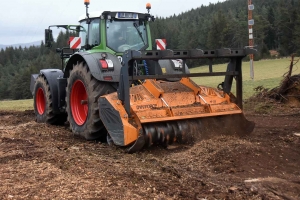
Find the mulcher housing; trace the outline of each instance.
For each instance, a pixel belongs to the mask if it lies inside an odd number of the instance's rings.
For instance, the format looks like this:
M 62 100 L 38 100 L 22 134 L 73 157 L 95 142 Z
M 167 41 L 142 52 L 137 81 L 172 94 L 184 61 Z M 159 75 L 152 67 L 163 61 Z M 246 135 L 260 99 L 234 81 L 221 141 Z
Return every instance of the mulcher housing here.
M 189 124 L 188 119 L 209 118 L 219 116 L 238 115 L 243 119 L 242 110 L 242 59 L 247 55 L 256 52 L 252 49 L 232 49 L 204 50 L 197 49 L 193 50 L 186 50 L 142 51 L 136 51 L 130 50 L 125 52 L 123 56 L 123 66 L 121 70 L 120 80 L 118 92 L 106 95 L 99 98 L 100 117 L 113 140 L 117 145 L 126 146 L 136 142 L 133 146 L 132 150 L 138 149 L 145 145 L 150 145 L 157 142 L 170 143 L 183 139 L 183 123 Z M 184 67 L 187 59 L 215 59 L 218 58 L 229 58 L 230 60 L 226 72 L 214 72 L 211 65 L 209 73 L 186 73 L 184 69 L 182 74 L 166 74 L 150 76 L 133 76 L 128 74 L 128 70 L 135 60 L 141 60 L 181 59 Z M 224 81 L 219 89 L 211 88 L 203 86 L 199 86 L 190 79 L 190 77 L 202 77 L 204 76 L 225 76 Z M 240 121 L 236 121 L 236 126 L 240 126 L 245 128 L 244 132 L 252 132 L 254 125 L 245 119 Z M 233 79 L 236 79 L 236 100 L 233 102 L 230 95 Z M 139 80 L 145 80 L 141 85 L 130 87 L 130 83 Z M 180 79 L 177 81 L 166 81 L 171 78 L 175 78 Z

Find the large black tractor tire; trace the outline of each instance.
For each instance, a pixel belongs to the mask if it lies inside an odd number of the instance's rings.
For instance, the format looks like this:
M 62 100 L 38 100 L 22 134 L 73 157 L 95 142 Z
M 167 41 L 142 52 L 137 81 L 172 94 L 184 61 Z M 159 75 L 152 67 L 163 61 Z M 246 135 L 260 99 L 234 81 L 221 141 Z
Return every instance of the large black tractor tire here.
M 34 110 L 36 118 L 37 123 L 45 123 L 57 125 L 64 124 L 64 122 L 66 122 L 67 117 L 65 113 L 54 113 L 53 109 L 52 98 L 52 97 L 49 85 L 46 79 L 43 75 L 39 75 L 37 79 L 36 80 L 34 88 L 34 95 L 33 93 L 34 99 Z
M 106 82 L 102 82 L 94 78 L 91 74 L 87 65 L 83 63 L 80 63 L 76 65 L 75 64 L 69 75 L 68 82 L 66 92 L 66 102 L 67 106 L 66 109 L 68 116 L 68 120 L 70 124 L 70 128 L 74 134 L 83 137 L 88 140 L 92 140 L 106 138 L 107 132 L 101 120 L 99 115 L 98 98 L 103 95 L 111 93 L 117 91 L 110 85 L 112 84 Z

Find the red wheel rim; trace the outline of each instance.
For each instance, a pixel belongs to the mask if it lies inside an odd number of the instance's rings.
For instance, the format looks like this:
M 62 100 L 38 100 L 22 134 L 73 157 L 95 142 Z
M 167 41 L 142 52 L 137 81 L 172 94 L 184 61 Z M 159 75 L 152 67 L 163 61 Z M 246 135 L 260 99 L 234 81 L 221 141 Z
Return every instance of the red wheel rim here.
M 85 122 L 87 118 L 88 112 L 87 93 L 84 85 L 82 81 L 80 80 L 75 80 L 77 81 L 73 84 L 71 92 L 71 97 L 70 104 L 73 117 L 73 118 L 77 125 L 83 125 Z
M 44 91 L 41 87 L 39 88 L 38 89 L 36 95 L 36 106 L 37 110 L 40 115 L 43 115 L 45 111 L 46 103 L 44 92 Z

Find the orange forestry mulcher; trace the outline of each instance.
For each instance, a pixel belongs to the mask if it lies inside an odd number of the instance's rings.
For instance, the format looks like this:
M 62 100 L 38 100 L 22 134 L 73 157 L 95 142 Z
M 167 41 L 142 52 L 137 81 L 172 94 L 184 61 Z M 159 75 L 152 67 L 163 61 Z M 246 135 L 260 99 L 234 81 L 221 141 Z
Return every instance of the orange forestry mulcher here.
M 129 146 L 129 152 L 134 152 L 145 146 L 156 144 L 162 144 L 165 146 L 174 142 L 191 141 L 193 137 L 201 134 L 217 127 L 225 132 L 238 132 L 247 134 L 253 131 L 254 123 L 246 120 L 242 111 L 242 73 L 241 69 L 242 58 L 255 50 L 251 49 L 220 49 L 218 50 L 180 50 L 174 51 L 170 50 L 158 51 L 136 51 L 130 50 L 125 52 L 123 56 L 123 66 L 121 70 L 120 83 L 118 92 L 105 95 L 99 98 L 99 109 L 100 117 L 112 140 L 116 145 L 123 146 Z M 135 64 L 136 60 L 168 60 L 174 63 L 174 68 L 179 61 L 178 71 L 183 72 L 177 74 L 147 75 L 134 75 L 134 73 L 128 74 Z M 183 67 L 187 59 L 206 59 L 212 60 L 214 58 L 229 58 L 230 60 L 226 72 L 212 72 L 212 66 L 210 63 L 210 72 L 206 73 L 189 73 L 187 68 Z M 212 88 L 198 85 L 189 78 L 203 76 L 225 76 L 224 82 L 220 84 L 218 88 Z M 234 77 L 236 80 L 237 97 L 235 98 L 230 92 Z

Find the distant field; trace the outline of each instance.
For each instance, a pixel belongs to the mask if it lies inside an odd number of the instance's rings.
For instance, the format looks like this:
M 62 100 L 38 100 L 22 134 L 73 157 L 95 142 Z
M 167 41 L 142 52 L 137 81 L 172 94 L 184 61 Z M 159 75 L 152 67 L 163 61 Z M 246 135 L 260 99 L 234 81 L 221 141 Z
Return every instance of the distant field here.
M 254 63 L 255 73 L 255 77 L 253 81 L 250 77 L 249 62 L 243 62 L 243 94 L 244 99 L 251 97 L 256 91 L 252 90 L 258 86 L 262 86 L 266 88 L 273 88 L 279 85 L 279 84 L 282 79 L 283 74 L 287 72 L 290 62 L 289 57 L 284 59 L 271 60 L 267 60 L 259 61 Z M 18 111 L 31 110 L 33 109 L 33 99 L 29 99 L 27 100 L 4 101 L 0 101 L 0 110 L 14 110 Z M 215 87 L 224 80 L 224 77 L 205 77 L 201 78 L 192 78 L 197 83 L 201 85 L 205 85 Z M 219 65 L 214 65 L 212 69 L 216 72 L 225 71 L 227 64 L 221 64 Z M 208 72 L 208 66 L 202 66 L 200 67 L 191 69 L 191 72 L 195 73 L 198 72 Z M 300 74 L 300 64 L 296 64 L 294 68 L 293 74 Z M 235 86 L 233 86 L 233 92 L 235 92 Z
M 18 111 L 33 110 L 33 99 L 28 99 L 24 100 L 8 100 L 0 101 L 0 110 Z
M 290 63 L 290 58 L 286 58 L 282 59 L 270 60 L 265 60 L 254 62 L 254 70 L 255 76 L 253 81 L 250 77 L 250 66 L 249 62 L 242 62 L 243 78 L 243 98 L 246 99 L 252 96 L 256 91 L 252 90 L 258 86 L 262 86 L 266 88 L 273 88 L 279 85 L 279 84 L 282 79 L 284 74 L 288 71 Z M 218 84 L 224 81 L 224 77 L 205 77 L 201 78 L 192 78 L 195 82 L 201 85 L 205 85 L 213 87 L 217 87 Z M 226 71 L 227 64 L 221 64 L 219 65 L 213 65 L 213 72 L 222 72 Z M 200 67 L 194 68 L 190 70 L 192 73 L 201 72 L 208 72 L 208 66 L 202 66 Z M 296 64 L 294 68 L 293 74 L 300 74 L 300 67 L 299 69 L 300 64 Z M 232 91 L 235 92 L 235 84 Z

